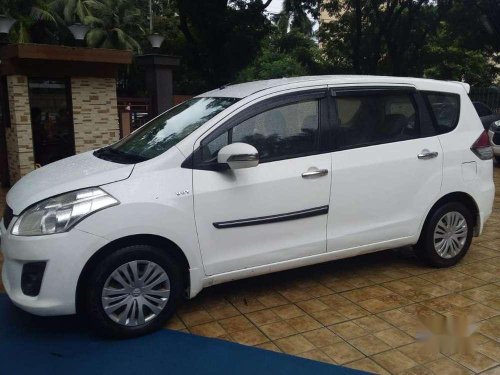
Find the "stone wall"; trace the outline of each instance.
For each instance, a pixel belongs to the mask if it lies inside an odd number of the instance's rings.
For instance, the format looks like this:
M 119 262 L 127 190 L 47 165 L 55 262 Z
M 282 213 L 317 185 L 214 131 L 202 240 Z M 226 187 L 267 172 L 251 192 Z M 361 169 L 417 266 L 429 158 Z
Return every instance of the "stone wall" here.
M 10 116 L 10 128 L 6 128 L 6 139 L 9 171 L 10 183 L 13 184 L 23 176 L 34 169 L 34 158 L 32 132 L 29 101 L 28 86 L 28 80 L 26 76 L 14 75 L 7 77 L 7 87 Z
M 84 152 L 89 150 L 96 149 L 115 142 L 119 139 L 120 134 L 119 127 L 117 104 L 116 87 L 116 82 L 114 78 L 76 77 L 71 77 L 71 84 L 73 111 L 76 153 Z

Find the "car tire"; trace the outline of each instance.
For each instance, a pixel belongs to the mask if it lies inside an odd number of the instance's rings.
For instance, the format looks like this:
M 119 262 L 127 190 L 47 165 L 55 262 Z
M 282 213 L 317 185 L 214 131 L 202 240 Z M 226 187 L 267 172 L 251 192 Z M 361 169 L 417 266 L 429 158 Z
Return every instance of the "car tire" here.
M 173 314 L 184 290 L 184 281 L 182 270 L 175 258 L 166 251 L 148 245 L 135 245 L 116 250 L 99 262 L 89 275 L 84 293 L 84 310 L 91 324 L 99 334 L 116 338 L 129 338 L 141 336 L 160 329 Z
M 418 242 L 414 249 L 416 256 L 429 265 L 440 268 L 449 267 L 458 263 L 466 254 L 470 246 L 472 239 L 474 227 L 473 215 L 469 209 L 463 204 L 458 202 L 449 202 L 435 209 L 429 214 Z

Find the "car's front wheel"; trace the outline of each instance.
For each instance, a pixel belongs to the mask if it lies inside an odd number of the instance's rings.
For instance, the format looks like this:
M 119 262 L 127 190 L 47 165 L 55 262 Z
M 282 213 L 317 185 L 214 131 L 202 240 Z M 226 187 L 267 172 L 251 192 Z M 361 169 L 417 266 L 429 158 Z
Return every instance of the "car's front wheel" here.
M 98 332 L 115 337 L 124 338 L 134 337 L 146 334 L 161 328 L 173 313 L 183 290 L 182 271 L 175 259 L 165 251 L 151 246 L 137 245 L 123 248 L 114 252 L 101 261 L 93 270 L 89 276 L 85 293 L 85 309 L 91 324 L 97 328 Z
M 415 247 L 415 252 L 418 257 L 430 265 L 437 267 L 448 267 L 454 265 L 464 257 L 470 246 L 472 240 L 474 223 L 472 214 L 466 206 L 458 202 L 451 202 L 443 205 L 433 211 L 427 219 L 425 224 L 419 241 Z

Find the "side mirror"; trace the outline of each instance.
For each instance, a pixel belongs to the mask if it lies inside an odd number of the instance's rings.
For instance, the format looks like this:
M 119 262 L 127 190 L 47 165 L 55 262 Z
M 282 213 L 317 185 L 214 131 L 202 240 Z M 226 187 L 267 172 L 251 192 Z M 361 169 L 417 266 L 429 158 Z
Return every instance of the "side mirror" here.
M 259 156 L 258 152 L 256 148 L 248 144 L 244 143 L 234 143 L 223 147 L 218 153 L 217 160 L 219 164 L 226 164 L 232 169 L 238 169 L 256 167 L 259 163 Z

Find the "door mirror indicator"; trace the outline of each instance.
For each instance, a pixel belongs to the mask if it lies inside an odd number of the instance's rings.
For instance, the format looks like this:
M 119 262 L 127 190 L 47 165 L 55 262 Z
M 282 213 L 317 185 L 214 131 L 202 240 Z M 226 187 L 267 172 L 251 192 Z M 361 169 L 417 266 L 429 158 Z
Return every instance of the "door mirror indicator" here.
M 230 169 L 239 169 L 255 167 L 259 164 L 259 154 L 256 148 L 248 144 L 244 143 L 234 143 L 228 145 L 224 147 L 218 152 L 217 161 L 220 164 L 227 164 Z

